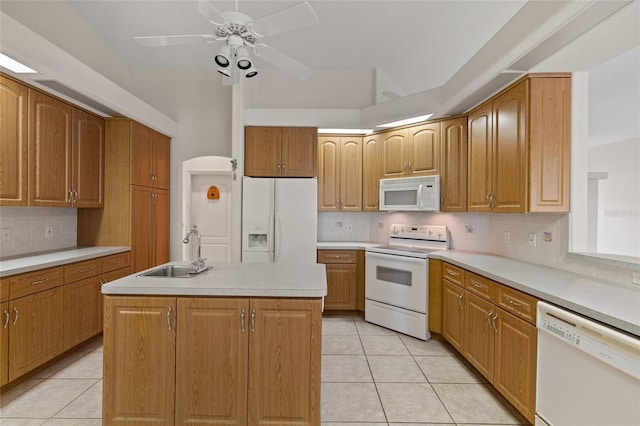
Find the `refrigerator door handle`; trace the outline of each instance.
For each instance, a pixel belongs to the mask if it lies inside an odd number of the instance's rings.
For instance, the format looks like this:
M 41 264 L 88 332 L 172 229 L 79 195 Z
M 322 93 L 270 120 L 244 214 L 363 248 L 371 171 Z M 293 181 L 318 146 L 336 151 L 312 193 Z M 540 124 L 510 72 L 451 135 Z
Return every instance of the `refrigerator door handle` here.
M 275 240 L 274 245 L 275 246 L 274 251 L 274 262 L 279 262 L 279 260 L 281 252 L 280 239 L 281 241 L 280 234 L 280 230 L 281 226 L 279 214 L 275 214 L 275 229 L 274 236 Z

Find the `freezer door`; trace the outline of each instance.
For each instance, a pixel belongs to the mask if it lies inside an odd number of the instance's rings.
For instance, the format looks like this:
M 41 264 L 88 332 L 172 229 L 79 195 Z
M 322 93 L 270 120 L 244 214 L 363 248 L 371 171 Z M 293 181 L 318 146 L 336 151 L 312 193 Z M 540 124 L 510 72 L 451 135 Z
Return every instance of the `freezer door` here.
M 312 178 L 275 179 L 275 227 L 274 240 L 275 262 L 316 263 L 317 237 L 317 179 Z

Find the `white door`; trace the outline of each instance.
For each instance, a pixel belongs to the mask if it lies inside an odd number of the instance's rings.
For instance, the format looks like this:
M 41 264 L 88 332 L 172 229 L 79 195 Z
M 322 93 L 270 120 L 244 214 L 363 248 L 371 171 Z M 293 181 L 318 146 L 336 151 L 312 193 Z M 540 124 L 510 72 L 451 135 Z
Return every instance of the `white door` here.
M 207 262 L 226 262 L 231 261 L 231 224 L 232 220 L 231 213 L 232 202 L 231 198 L 232 178 L 230 174 L 196 174 L 191 176 L 191 189 L 189 218 L 186 224 L 187 230 L 196 225 L 202 237 L 201 248 L 202 257 L 207 259 Z M 194 243 L 190 244 L 187 253 L 186 260 L 190 261 L 196 259 L 196 249 L 195 238 Z M 209 199 L 208 194 L 209 190 L 214 185 L 219 191 L 219 199 Z

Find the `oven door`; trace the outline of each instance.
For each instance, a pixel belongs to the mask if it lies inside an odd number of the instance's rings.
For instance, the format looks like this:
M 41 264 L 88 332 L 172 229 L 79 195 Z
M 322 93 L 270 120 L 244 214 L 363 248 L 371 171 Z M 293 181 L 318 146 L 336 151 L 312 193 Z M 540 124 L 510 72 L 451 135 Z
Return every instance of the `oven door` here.
M 365 287 L 365 297 L 368 299 L 425 314 L 427 309 L 427 283 L 428 275 L 427 270 L 428 266 L 427 259 L 415 258 L 396 255 L 366 252 Z

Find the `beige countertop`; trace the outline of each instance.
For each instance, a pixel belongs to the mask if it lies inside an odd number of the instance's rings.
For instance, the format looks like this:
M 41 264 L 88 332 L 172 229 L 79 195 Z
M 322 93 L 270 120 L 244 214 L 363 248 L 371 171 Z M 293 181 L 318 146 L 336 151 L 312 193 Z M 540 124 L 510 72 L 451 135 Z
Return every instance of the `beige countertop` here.
M 102 293 L 112 295 L 165 295 L 178 296 L 277 297 L 319 298 L 326 295 L 327 289 L 325 266 L 321 264 L 253 263 L 232 263 L 212 263 L 213 268 L 191 278 L 177 278 L 140 276 L 144 271 L 110 282 L 102 286 Z M 185 262 L 171 262 L 166 265 L 185 265 Z
M 0 260 L 0 277 L 4 277 L 67 264 L 90 259 L 129 251 L 130 247 L 108 246 L 98 246 L 94 247 L 77 247 L 21 256 L 16 256 Z
M 450 250 L 431 253 L 430 258 L 440 259 L 491 279 L 587 317 L 640 337 L 640 289 L 629 286 L 622 286 L 610 284 L 570 272 L 489 254 Z
M 347 242 L 327 241 L 319 242 L 317 244 L 317 249 L 325 249 L 348 250 L 363 250 L 369 247 L 378 246 L 386 243 L 362 242 Z

